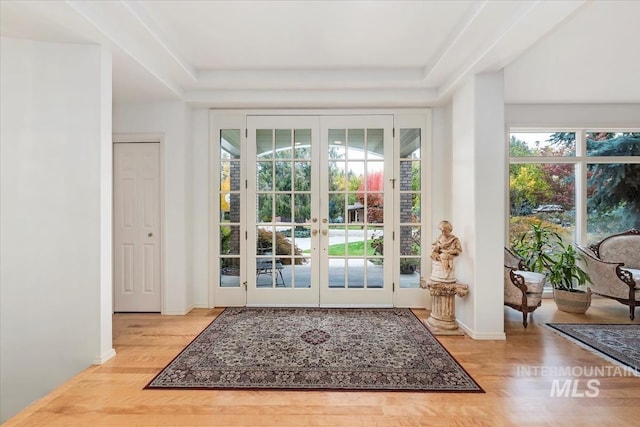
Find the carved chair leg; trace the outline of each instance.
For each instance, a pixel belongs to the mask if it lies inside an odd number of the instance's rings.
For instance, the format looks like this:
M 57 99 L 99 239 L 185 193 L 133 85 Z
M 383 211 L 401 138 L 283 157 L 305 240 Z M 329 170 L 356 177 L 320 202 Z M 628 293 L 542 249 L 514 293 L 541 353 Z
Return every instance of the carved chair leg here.
M 528 312 L 526 308 L 526 307 L 522 310 L 523 318 L 523 324 L 525 329 L 527 328 L 528 324 L 527 320 Z
M 635 304 L 630 303 L 632 304 L 629 305 L 630 311 L 630 320 L 632 320 L 633 321 L 635 317 Z

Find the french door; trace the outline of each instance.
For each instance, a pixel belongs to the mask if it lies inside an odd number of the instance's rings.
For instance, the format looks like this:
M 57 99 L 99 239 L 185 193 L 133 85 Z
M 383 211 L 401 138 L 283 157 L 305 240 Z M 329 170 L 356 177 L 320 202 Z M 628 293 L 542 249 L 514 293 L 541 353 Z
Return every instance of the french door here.
M 370 115 L 363 116 L 247 116 L 246 155 L 248 162 L 245 184 L 246 204 L 246 263 L 246 305 L 369 306 L 393 306 L 392 264 L 385 265 L 384 253 L 393 252 L 393 209 L 393 115 Z

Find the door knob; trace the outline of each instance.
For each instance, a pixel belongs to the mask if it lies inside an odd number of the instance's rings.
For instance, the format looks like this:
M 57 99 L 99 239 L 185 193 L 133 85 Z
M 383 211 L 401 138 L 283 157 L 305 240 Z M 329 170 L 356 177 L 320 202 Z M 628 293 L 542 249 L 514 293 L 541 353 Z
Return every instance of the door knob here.
M 325 230 L 322 230 L 322 233 L 325 237 L 328 233 L 328 232 L 325 228 Z
M 153 235 L 152 231 L 151 233 L 150 231 L 148 234 L 148 237 L 152 237 Z
M 315 235 L 313 236 L 317 235 L 318 231 L 319 230 L 312 230 L 312 235 Z

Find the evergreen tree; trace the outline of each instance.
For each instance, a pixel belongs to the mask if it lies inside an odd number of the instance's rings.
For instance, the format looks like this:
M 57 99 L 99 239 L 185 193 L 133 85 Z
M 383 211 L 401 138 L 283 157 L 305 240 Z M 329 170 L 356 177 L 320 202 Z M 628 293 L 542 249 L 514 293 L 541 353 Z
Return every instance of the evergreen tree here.
M 588 208 L 590 212 L 600 216 L 604 216 L 614 211 L 622 212 L 621 216 L 628 221 L 628 226 L 640 228 L 640 164 L 616 163 L 612 164 L 600 163 L 593 163 L 588 165 L 588 188 L 589 196 Z M 587 134 L 587 155 L 592 156 L 610 157 L 617 156 L 640 156 L 640 133 L 614 133 L 599 132 Z M 575 145 L 575 134 L 558 132 L 552 135 L 550 141 L 563 146 Z

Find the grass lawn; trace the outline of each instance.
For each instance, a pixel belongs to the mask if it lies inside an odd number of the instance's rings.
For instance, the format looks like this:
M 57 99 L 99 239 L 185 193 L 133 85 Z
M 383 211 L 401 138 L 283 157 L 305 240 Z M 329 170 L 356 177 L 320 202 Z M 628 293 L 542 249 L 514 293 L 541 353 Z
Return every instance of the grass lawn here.
M 330 245 L 328 249 L 330 256 L 344 256 L 348 254 L 350 256 L 363 256 L 365 253 L 365 241 L 359 241 L 357 242 L 352 242 L 347 245 L 343 244 L 338 244 Z M 370 245 L 370 243 L 367 243 L 367 255 L 375 255 L 374 250 Z M 310 250 L 305 250 L 304 253 L 310 253 Z

